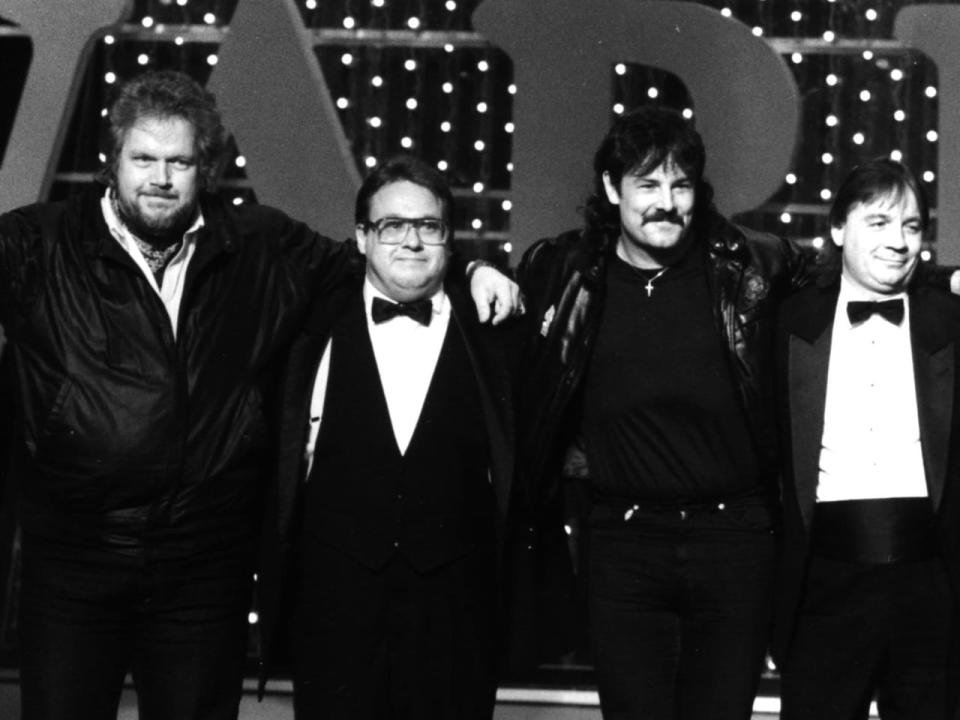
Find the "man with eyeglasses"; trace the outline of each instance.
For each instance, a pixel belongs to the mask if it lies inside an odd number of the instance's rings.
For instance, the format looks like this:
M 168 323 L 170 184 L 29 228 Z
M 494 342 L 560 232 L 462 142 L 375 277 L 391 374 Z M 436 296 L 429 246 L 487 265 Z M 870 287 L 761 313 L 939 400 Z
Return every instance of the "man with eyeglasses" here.
M 492 717 L 496 683 L 497 548 L 501 546 L 512 472 L 511 376 L 504 334 L 511 329 L 478 324 L 461 284 L 445 281 L 451 250 L 453 197 L 441 173 L 418 159 L 402 156 L 386 161 L 364 181 L 356 201 L 356 239 L 367 260 L 365 278 L 345 282 L 317 309 L 292 351 L 283 397 L 282 438 L 276 506 L 268 512 L 271 557 L 263 564 L 265 655 L 272 659 L 277 640 L 290 637 L 296 717 L 440 720 Z

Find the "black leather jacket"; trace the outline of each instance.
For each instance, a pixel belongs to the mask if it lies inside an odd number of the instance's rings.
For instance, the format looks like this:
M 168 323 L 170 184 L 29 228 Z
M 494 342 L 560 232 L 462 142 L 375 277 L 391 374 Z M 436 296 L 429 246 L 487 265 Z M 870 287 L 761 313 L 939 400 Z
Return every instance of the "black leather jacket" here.
M 572 441 L 576 430 L 578 392 L 595 342 L 603 310 L 607 262 L 616 246 L 616 236 L 591 237 L 582 231 L 571 231 L 552 239 L 540 240 L 525 253 L 518 270 L 531 326 L 522 366 L 527 380 L 523 385 L 518 426 L 522 435 L 521 470 L 533 503 L 545 492 L 552 494 L 565 447 Z M 776 475 L 776 438 L 773 407 L 773 353 L 774 323 L 779 299 L 809 282 L 811 262 L 791 243 L 734 225 L 712 211 L 694 229 L 697 246 L 707 253 L 714 317 L 729 353 L 730 366 L 755 442 L 764 478 Z

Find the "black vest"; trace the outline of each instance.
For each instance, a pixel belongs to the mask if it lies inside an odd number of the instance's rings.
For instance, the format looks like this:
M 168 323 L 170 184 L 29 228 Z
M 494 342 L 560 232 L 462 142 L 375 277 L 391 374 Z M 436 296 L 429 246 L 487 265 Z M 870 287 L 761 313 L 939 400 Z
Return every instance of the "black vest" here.
M 303 495 L 302 560 L 309 568 L 311 542 L 335 547 L 372 569 L 380 569 L 399 553 L 420 571 L 428 571 L 465 554 L 478 545 L 495 543 L 495 502 L 488 475 L 489 455 L 486 428 L 474 373 L 454 317 L 450 322 L 418 423 L 405 454 L 401 455 L 395 440 L 367 328 L 361 296 L 359 292 L 333 328 L 329 371 L 322 423 L 315 448 L 313 466 Z

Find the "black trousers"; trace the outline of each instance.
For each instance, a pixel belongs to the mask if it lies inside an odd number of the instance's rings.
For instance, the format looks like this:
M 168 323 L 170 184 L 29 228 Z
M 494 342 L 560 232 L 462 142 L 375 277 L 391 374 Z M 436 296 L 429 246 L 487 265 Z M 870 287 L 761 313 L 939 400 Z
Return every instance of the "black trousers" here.
M 373 571 L 333 549 L 317 544 L 309 549 L 311 559 L 300 580 L 295 606 L 292 636 L 295 717 L 299 720 L 491 720 L 496 690 L 495 593 L 495 569 L 493 549 L 478 550 L 428 573 L 419 573 L 399 556 L 380 571 Z
M 885 720 L 937 720 L 954 717 L 953 701 L 948 700 L 960 684 L 956 667 L 950 668 L 950 643 L 956 636 L 956 609 L 941 559 L 880 565 L 868 565 L 814 557 L 810 564 L 795 634 L 782 673 L 782 719 L 787 720 L 851 720 L 867 718 L 869 705 L 875 694 L 880 715 Z
M 99 565 L 38 558 L 25 547 L 18 622 L 22 713 L 22 720 L 115 720 L 124 678 L 129 671 L 135 683 L 140 720 L 232 720 L 237 717 L 245 666 L 251 573 L 222 573 L 222 568 L 189 568 L 177 563 L 154 565 L 124 560 L 115 564 Z
M 634 512 L 626 522 L 623 510 L 597 507 L 591 519 L 591 555 L 589 561 L 589 623 L 602 713 L 605 720 L 749 720 L 769 638 L 772 609 L 771 587 L 776 546 L 769 513 L 765 508 L 718 508 L 710 512 Z

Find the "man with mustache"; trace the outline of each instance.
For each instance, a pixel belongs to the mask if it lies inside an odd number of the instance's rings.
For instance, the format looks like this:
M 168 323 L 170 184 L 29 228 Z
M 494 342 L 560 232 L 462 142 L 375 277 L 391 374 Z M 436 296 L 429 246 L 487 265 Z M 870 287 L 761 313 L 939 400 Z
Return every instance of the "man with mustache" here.
M 32 205 L 0 216 L 0 319 L 10 342 L 19 441 L 15 450 L 21 490 L 22 578 L 18 625 L 23 720 L 114 719 L 125 675 L 132 673 L 142 718 L 229 719 L 237 716 L 246 656 L 247 622 L 263 492 L 275 452 L 273 400 L 276 371 L 311 302 L 351 272 L 363 273 L 354 248 L 325 239 L 277 210 L 258 206 L 235 207 L 210 193 L 224 149 L 224 129 L 212 95 L 180 72 L 145 73 L 124 85 L 111 109 L 106 184 L 64 202 Z M 490 311 L 481 291 L 478 305 Z
M 948 662 L 951 641 L 956 641 L 956 591 L 960 587 L 955 446 L 960 406 L 960 304 L 954 296 L 912 283 L 929 214 L 922 188 L 908 168 L 885 158 L 858 166 L 838 189 L 830 214 L 833 260 L 816 281 L 781 305 L 777 331 L 778 393 L 784 472 L 784 548 L 774 648 L 782 673 L 782 717 L 786 720 L 850 720 L 866 717 L 874 694 L 881 718 L 952 719 L 959 686 L 957 662 Z
M 774 320 L 777 303 L 806 282 L 808 262 L 787 242 L 734 225 L 713 209 L 711 188 L 704 178 L 705 150 L 700 136 L 678 112 L 649 106 L 618 118 L 594 155 L 595 192 L 586 205 L 586 228 L 536 243 L 524 256 L 518 272 L 532 326 L 525 354 L 520 417 L 521 478 L 541 504 L 557 494 L 561 473 L 588 476 L 592 499 L 588 569 L 588 623 L 602 711 L 606 719 L 749 719 L 769 637 L 777 521 L 778 463 L 773 404 Z

